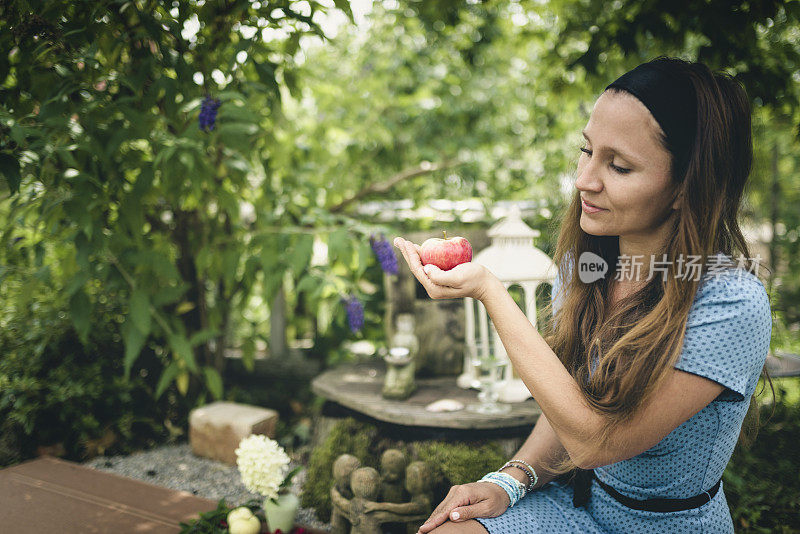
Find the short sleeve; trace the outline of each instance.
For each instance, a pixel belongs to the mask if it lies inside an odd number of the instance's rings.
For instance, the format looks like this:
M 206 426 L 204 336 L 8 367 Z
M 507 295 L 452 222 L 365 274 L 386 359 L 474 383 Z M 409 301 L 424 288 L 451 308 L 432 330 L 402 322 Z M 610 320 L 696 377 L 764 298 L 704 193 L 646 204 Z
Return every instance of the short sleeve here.
M 708 378 L 726 387 L 719 400 L 741 401 L 750 397 L 754 391 L 769 349 L 772 327 L 771 309 L 768 295 L 761 281 L 751 273 L 731 270 L 706 278 L 698 290 L 688 318 L 681 355 L 675 368 Z

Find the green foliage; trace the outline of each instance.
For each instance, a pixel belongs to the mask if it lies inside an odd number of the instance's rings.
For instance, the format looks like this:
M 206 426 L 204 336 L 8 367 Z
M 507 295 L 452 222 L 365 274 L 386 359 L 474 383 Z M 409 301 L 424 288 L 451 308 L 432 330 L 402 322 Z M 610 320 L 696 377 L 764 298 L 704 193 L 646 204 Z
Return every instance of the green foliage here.
M 800 210 L 795 209 L 800 201 L 800 189 L 797 176 L 800 171 L 800 154 L 797 149 L 798 140 L 792 137 L 792 122 L 800 123 L 800 111 L 795 111 L 794 120 L 788 105 L 772 109 L 763 107 L 758 109 L 754 119 L 755 166 L 749 190 L 751 218 L 755 220 L 768 215 L 768 222 L 773 239 L 768 252 L 779 268 L 768 274 L 771 281 L 771 301 L 776 312 L 773 340 L 776 348 L 800 354 L 800 294 Z
M 473 5 L 451 3 L 447 10 L 437 10 L 440 3 L 410 3 L 396 7 L 375 2 L 365 36 L 342 34 L 328 46 L 311 49 L 305 69 L 309 80 L 309 104 L 287 103 L 286 114 L 294 119 L 295 135 L 305 141 L 298 153 L 307 163 L 302 171 L 327 191 L 324 198 L 333 211 L 339 209 L 343 201 L 364 188 L 390 182 L 395 185 L 380 191 L 382 198 L 422 201 L 432 198 L 479 198 L 489 203 L 501 199 L 553 198 L 560 179 L 577 158 L 580 126 L 586 111 L 579 105 L 594 94 L 578 77 L 566 83 L 562 78 L 563 71 L 538 59 L 549 46 L 554 36 L 543 28 L 535 32 L 511 22 L 511 16 L 522 8 L 509 2 L 489 2 Z M 417 167 L 423 160 L 440 169 L 429 173 L 409 173 L 407 179 L 392 180 Z M 349 204 L 341 210 L 349 213 L 356 206 Z M 339 182 L 344 168 L 349 180 Z M 380 103 L 374 106 L 363 106 L 365 100 Z
M 724 474 L 724 489 L 737 532 L 748 533 L 800 533 L 800 517 L 797 512 L 800 507 L 800 465 L 798 465 L 797 444 L 800 440 L 800 402 L 787 402 L 785 387 L 780 385 L 776 388 L 777 400 L 773 410 L 773 405 L 761 406 L 762 427 L 755 441 L 750 448 L 737 448 Z
M 356 457 L 361 461 L 362 466 L 379 467 L 379 457 L 373 448 L 377 435 L 377 429 L 373 426 L 362 423 L 352 418 L 347 418 L 334 425 L 324 442 L 317 446 L 313 451 L 309 459 L 306 476 L 301 497 L 301 506 L 315 508 L 318 518 L 326 522 L 330 520 L 331 510 L 330 490 L 332 481 L 332 466 L 337 457 L 346 453 Z
M 113 301 L 93 308 L 90 319 L 96 327 L 91 329 L 86 344 L 80 340 L 66 312 L 43 294 L 38 294 L 34 306 L 20 309 L 15 315 L 3 321 L 0 335 L 0 467 L 34 457 L 39 446 L 52 447 L 55 453 L 77 461 L 100 454 L 120 454 L 155 445 L 176 438 L 167 429 L 185 425 L 189 406 L 178 401 L 174 392 L 160 401 L 153 398 L 154 381 L 162 364 L 152 351 L 145 351 L 138 362 L 136 375 L 128 379 L 123 377 L 117 318 L 121 312 Z
M 308 465 L 307 476 L 301 497 L 301 505 L 315 508 L 318 518 L 328 522 L 331 512 L 330 490 L 332 483 L 332 465 L 338 456 L 345 453 L 353 455 L 361 461 L 361 465 L 380 469 L 380 456 L 386 449 L 395 448 L 401 450 L 409 461 L 424 461 L 431 467 L 434 481 L 433 494 L 437 503 L 443 498 L 451 486 L 479 480 L 485 473 L 496 469 L 507 460 L 497 442 L 482 440 L 478 441 L 450 443 L 441 441 L 403 441 L 388 439 L 378 439 L 380 430 L 374 425 L 348 417 L 335 423 L 326 439 L 312 451 Z
M 413 447 L 417 454 L 419 459 L 441 470 L 441 474 L 448 480 L 450 485 L 464 484 L 478 480 L 486 473 L 495 470 L 509 460 L 497 444 L 489 443 L 477 447 L 473 444 L 457 443 L 448 443 L 437 441 L 429 442 L 414 442 Z
M 775 392 L 775 397 L 780 399 L 780 402 L 791 404 L 800 404 L 800 377 L 794 376 L 787 377 L 771 377 L 771 381 Z M 760 403 L 773 403 L 773 392 L 768 383 L 767 384 L 762 377 L 759 381 L 756 390 L 755 396 Z
M 97 305 L 88 287 L 95 283 L 125 299 L 127 319 L 122 329 L 124 375 L 129 375 L 149 341 L 166 351 L 170 357 L 161 370 L 157 397 L 174 383 L 182 395 L 223 397 L 221 374 L 225 350 L 239 341 L 230 337 L 250 298 L 256 294 L 269 305 L 280 286 L 295 283 L 307 273 L 311 250 L 317 226 L 344 228 L 363 236 L 366 229 L 331 217 L 318 217 L 298 200 L 309 188 L 275 179 L 271 161 L 294 141 L 280 136 L 282 89 L 297 95 L 299 79 L 294 62 L 301 35 L 323 35 L 312 15 L 330 9 L 315 2 L 307 15 L 290 3 L 242 1 L 194 3 L 98 1 L 83 6 L 63 0 L 47 0 L 34 8 L 24 1 L 5 4 L 0 28 L 0 173 L 11 196 L 0 195 L 0 214 L 3 220 L 0 242 L 10 244 L 24 238 L 28 247 L 58 246 L 69 265 L 61 281 L 69 290 L 69 316 L 82 343 L 89 342 L 91 309 Z M 213 131 L 200 131 L 197 121 L 201 99 L 209 94 L 222 102 Z M 336 292 L 348 287 L 352 266 L 332 277 Z M 3 266 L 23 260 L 12 247 L 2 248 Z M 266 26 L 285 31 L 286 40 L 261 39 Z M 336 301 L 338 294 L 328 294 L 317 301 Z M 345 243 L 345 248 L 358 247 L 357 239 Z M 242 205 L 252 208 L 244 215 Z
M 241 507 L 240 506 L 232 507 L 227 505 L 225 499 L 219 499 L 216 510 L 213 510 L 199 514 L 199 518 L 186 522 L 180 522 L 179 525 L 181 527 L 180 534 L 227 534 L 229 530 L 227 523 L 227 516 L 233 509 Z M 254 498 L 241 506 L 249 508 L 259 519 L 263 524 L 265 520 L 262 509 L 261 511 L 262 502 Z
M 755 169 L 741 216 L 751 223 L 769 222 L 779 269 L 772 292 L 776 313 L 775 346 L 795 350 L 800 313 L 800 224 L 796 127 L 798 123 L 798 2 L 615 2 L 403 1 L 398 5 L 376 2 L 363 36 L 345 30 L 332 41 L 325 39 L 312 16 L 331 9 L 311 1 L 309 15 L 295 2 L 188 2 L 103 0 L 89 3 L 49 0 L 36 4 L 6 1 L 0 23 L 0 382 L 0 454 L 5 464 L 31 455 L 37 445 L 62 442 L 72 458 L 103 447 L 97 440 L 108 435 L 120 450 L 167 437 L 161 424 L 182 426 L 190 405 L 241 393 L 227 389 L 222 372 L 224 349 L 241 344 L 244 366 L 252 371 L 258 342 L 272 343 L 269 321 L 282 288 L 285 295 L 290 339 L 313 335 L 316 349 L 330 364 L 347 358 L 341 342 L 349 336 L 339 298 L 355 292 L 366 302 L 364 337 L 380 339 L 382 284 L 368 245 L 369 233 L 395 229 L 357 210 L 362 199 L 411 199 L 416 207 L 432 198 L 499 200 L 535 199 L 555 215 L 563 203 L 559 190 L 571 186 L 582 128 L 599 90 L 625 70 L 661 52 L 707 61 L 716 69 L 727 69 L 743 81 L 754 103 Z M 307 497 L 329 515 L 330 464 L 342 452 L 356 453 L 366 465 L 378 465 L 374 434 L 350 421 L 313 455 Z M 439 463 L 453 482 L 478 478 L 497 450 L 485 448 L 471 460 L 467 449 L 423 444 L 414 453 Z M 756 526 L 768 520 L 759 507 L 792 495 L 763 492 L 750 497 L 741 485 L 737 516 Z M 222 101 L 213 131 L 201 132 L 196 121 L 205 95 Z M 756 484 L 756 452 L 738 459 L 747 484 Z M 283 406 L 291 382 L 262 395 L 263 404 Z M 544 231 L 537 245 L 549 252 L 553 233 Z M 314 263 L 314 251 L 328 247 L 328 262 Z M 440 221 L 397 222 L 404 230 Z M 336 0 L 335 7 L 352 19 L 349 3 Z M 322 43 L 299 52 L 301 40 Z M 531 221 L 543 231 L 549 217 Z M 780 439 L 765 430 L 765 441 Z
M 574 2 L 558 2 L 555 9 L 564 22 L 559 35 L 559 44 L 581 43 L 567 57 L 567 70 L 579 66 L 593 73 L 600 72 L 609 54 L 618 51 L 633 61 L 646 61 L 660 52 L 689 53 L 700 61 L 719 68 L 731 67 L 747 88 L 751 96 L 766 104 L 799 106 L 798 95 L 793 77 L 800 67 L 800 50 L 797 46 L 796 28 L 800 20 L 800 8 L 797 3 L 780 0 L 701 2 L 682 0 L 663 2 L 652 0 L 618 0 L 611 8 L 600 2 L 589 2 L 577 9 Z
M 797 68 L 797 6 L 775 2 L 666 6 L 656 2 L 618 2 L 611 7 L 579 2 L 406 2 L 374 5 L 361 35 L 346 27 L 331 42 L 313 21 L 316 12 L 340 10 L 353 20 L 347 1 L 328 8 L 312 1 L 309 14 L 294 2 L 220 2 L 193 3 L 100 1 L 84 9 L 64 0 L 47 0 L 35 12 L 24 2 L 10 3 L 0 24 L 0 171 L 12 197 L 0 200 L 2 224 L 3 264 L 13 268 L 18 237 L 25 237 L 27 247 L 58 246 L 73 267 L 65 272 L 71 320 L 84 342 L 90 328 L 88 312 L 96 303 L 87 287 L 94 282 L 120 293 L 127 302 L 122 337 L 126 375 L 148 343 L 169 351 L 158 394 L 174 383 L 182 394 L 225 395 L 221 372 L 226 348 L 241 345 L 245 361 L 252 364 L 258 340 L 272 342 L 269 321 L 276 294 L 284 288 L 291 338 L 312 337 L 334 356 L 346 332 L 339 296 L 353 292 L 368 301 L 366 336 L 380 336 L 380 302 L 373 287 L 358 283 L 373 264 L 366 237 L 379 227 L 355 209 L 360 201 L 376 198 L 426 200 L 431 198 L 536 199 L 556 212 L 563 201 L 556 192 L 570 182 L 581 141 L 579 131 L 599 90 L 623 70 L 659 51 L 700 58 L 739 74 L 759 107 L 766 109 L 756 146 L 780 146 L 781 194 L 790 195 L 797 165 L 791 129 L 797 122 L 797 92 L 790 75 Z M 787 208 L 779 209 L 775 222 L 778 250 L 795 274 L 800 220 Z M 204 95 L 222 101 L 214 131 L 201 131 L 195 122 Z M 791 323 L 800 288 L 797 274 L 785 275 L 779 305 Z M 769 210 L 765 173 L 760 172 L 748 216 L 759 222 Z M 328 246 L 328 263 L 312 265 L 314 248 Z M 765 85 L 772 100 L 757 90 Z M 685 22 L 675 14 L 693 13 Z M 757 154 L 762 170 L 766 154 Z

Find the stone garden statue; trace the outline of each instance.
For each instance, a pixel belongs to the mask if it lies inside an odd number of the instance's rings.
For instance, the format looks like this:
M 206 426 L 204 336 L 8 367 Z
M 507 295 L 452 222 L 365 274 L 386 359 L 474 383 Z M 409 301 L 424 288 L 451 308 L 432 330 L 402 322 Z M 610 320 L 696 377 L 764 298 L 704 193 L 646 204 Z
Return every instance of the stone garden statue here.
M 399 449 L 388 449 L 382 454 L 380 467 L 381 477 L 381 489 L 379 497 L 379 502 L 396 503 L 402 503 L 408 501 L 408 495 L 405 489 L 404 481 L 407 462 L 404 454 Z M 387 523 L 382 526 L 383 531 L 388 534 L 406 534 L 406 524 L 394 522 L 396 523 Z
M 365 510 L 369 513 L 380 511 L 388 512 L 404 516 L 407 528 L 407 534 L 416 534 L 420 522 L 428 518 L 433 510 L 432 504 L 430 468 L 423 462 L 417 461 L 407 465 L 405 477 L 405 488 L 411 496 L 411 501 L 402 503 L 380 502 L 370 502 L 365 505 Z
M 408 398 L 416 388 L 414 381 L 416 369 L 416 360 L 419 349 L 419 342 L 414 332 L 414 318 L 412 314 L 402 313 L 397 315 L 397 323 L 396 332 L 390 340 L 390 346 L 388 352 L 384 358 L 386 362 L 386 373 L 382 396 L 388 399 L 403 400 Z
M 331 492 L 337 491 L 344 499 L 353 499 L 353 493 L 350 487 L 350 479 L 353 472 L 360 467 L 360 461 L 354 456 L 347 454 L 341 454 L 335 461 L 333 465 L 333 473 L 334 485 Z M 331 525 L 333 534 L 347 534 L 350 529 L 350 523 L 347 515 L 340 510 L 335 505 L 332 510 L 331 521 Z
M 406 500 L 404 482 L 404 478 L 407 462 L 405 457 L 401 451 L 397 449 L 388 449 L 382 454 L 381 461 L 381 475 L 382 473 L 380 499 L 383 502 L 401 503 Z
M 428 518 L 432 510 L 431 481 L 430 470 L 424 462 L 413 462 L 405 468 L 405 489 L 412 498 L 406 503 L 402 487 L 398 488 L 397 472 L 407 461 L 400 451 L 391 448 L 382 455 L 381 467 L 384 472 L 383 478 L 373 467 L 358 467 L 352 470 L 349 479 L 349 488 L 340 484 L 341 477 L 351 467 L 356 466 L 351 455 L 342 455 L 334 463 L 334 484 L 331 489 L 331 496 L 333 508 L 332 525 L 334 534 L 347 534 L 347 522 L 351 525 L 350 534 L 379 534 L 383 532 L 382 525 L 389 523 L 405 523 L 408 534 L 416 532 L 420 522 Z M 380 497 L 401 498 L 400 502 L 379 501 L 379 496 Z

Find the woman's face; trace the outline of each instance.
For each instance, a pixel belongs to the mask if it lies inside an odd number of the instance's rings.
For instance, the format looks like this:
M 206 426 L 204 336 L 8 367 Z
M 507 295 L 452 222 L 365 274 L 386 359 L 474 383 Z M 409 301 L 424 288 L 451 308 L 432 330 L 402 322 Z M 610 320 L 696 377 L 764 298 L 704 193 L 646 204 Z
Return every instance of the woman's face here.
M 678 205 L 673 196 L 676 187 L 671 182 L 671 156 L 659 141 L 660 127 L 648 110 L 638 99 L 629 94 L 605 91 L 597 100 L 584 131 L 585 143 L 578 162 L 576 186 L 582 199 L 604 210 L 590 214 L 582 205 L 580 227 L 590 235 L 620 236 L 621 248 L 623 239 L 637 248 L 653 248 L 662 238 L 670 216 Z

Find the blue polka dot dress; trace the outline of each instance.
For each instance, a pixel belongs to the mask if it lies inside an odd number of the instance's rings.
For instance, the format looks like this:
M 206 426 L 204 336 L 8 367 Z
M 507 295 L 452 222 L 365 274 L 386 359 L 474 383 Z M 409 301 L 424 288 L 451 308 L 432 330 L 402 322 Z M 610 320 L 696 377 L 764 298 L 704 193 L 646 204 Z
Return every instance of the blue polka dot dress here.
M 595 469 L 596 476 L 622 494 L 635 499 L 691 497 L 712 487 L 720 478 L 732 454 L 769 348 L 772 325 L 770 303 L 764 286 L 754 274 L 741 270 L 730 269 L 707 274 L 701 282 L 689 314 L 682 352 L 675 368 L 711 379 L 725 386 L 723 392 L 707 406 L 675 429 L 651 449 L 629 459 Z M 618 502 L 592 480 L 590 498 L 586 507 L 574 507 L 572 487 L 558 479 L 529 494 L 500 516 L 476 519 L 492 534 L 567 533 L 733 533 L 733 523 L 722 485 L 711 501 L 697 508 L 673 512 L 654 512 L 631 509 Z M 557 303 L 557 282 L 553 288 L 554 308 Z

